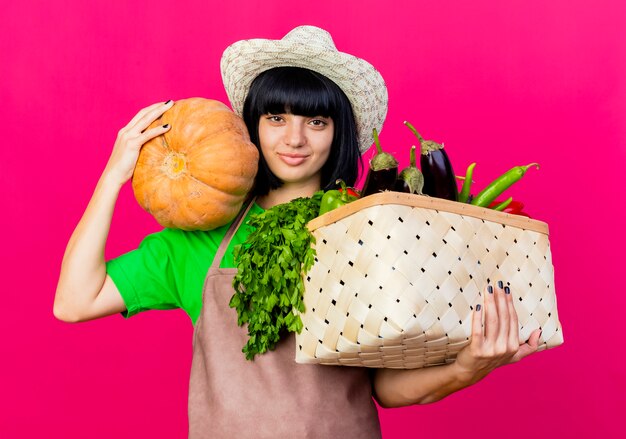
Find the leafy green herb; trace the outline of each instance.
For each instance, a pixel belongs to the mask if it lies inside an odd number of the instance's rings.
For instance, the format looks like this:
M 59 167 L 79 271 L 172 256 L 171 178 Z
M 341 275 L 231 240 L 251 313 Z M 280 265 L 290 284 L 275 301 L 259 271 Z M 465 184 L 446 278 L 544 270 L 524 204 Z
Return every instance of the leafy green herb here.
M 310 269 L 314 262 L 315 250 L 312 246 L 314 238 L 306 227 L 307 223 L 318 215 L 323 192 L 319 191 L 310 198 L 297 198 L 288 203 L 277 205 L 257 215 L 252 215 L 248 222 L 255 230 L 250 234 L 245 242 L 234 249 L 234 257 L 238 272 L 233 281 L 235 292 L 228 305 L 237 311 L 239 327 L 247 322 L 249 339 L 242 350 L 248 360 L 252 360 L 256 354 L 261 354 L 274 349 L 283 331 L 298 332 L 302 331 L 302 322 L 297 312 L 304 312 L 304 304 L 303 300 L 304 286 L 302 275 Z

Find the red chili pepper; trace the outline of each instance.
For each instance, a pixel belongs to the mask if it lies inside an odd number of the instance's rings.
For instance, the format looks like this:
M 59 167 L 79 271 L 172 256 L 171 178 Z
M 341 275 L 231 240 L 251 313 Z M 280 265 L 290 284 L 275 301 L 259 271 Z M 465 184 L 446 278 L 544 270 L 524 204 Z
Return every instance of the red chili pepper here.
M 529 217 L 530 218 L 528 214 L 522 211 L 524 207 L 524 203 L 514 200 L 503 210 L 503 212 L 513 214 Z M 492 208 L 496 206 L 502 202 L 502 200 L 496 200 L 491 203 L 488 207 Z
M 347 192 L 349 196 L 352 196 L 358 198 L 360 197 L 360 193 L 355 189 L 351 187 L 347 187 Z M 338 191 L 343 192 L 343 190 L 341 187 Z
M 514 200 L 509 203 L 509 205 L 502 211 L 509 213 L 513 213 L 520 212 L 524 208 L 524 204 L 521 202 Z M 496 206 L 501 203 L 502 203 L 503 200 L 496 200 L 491 203 L 490 203 L 489 207 L 492 208 Z

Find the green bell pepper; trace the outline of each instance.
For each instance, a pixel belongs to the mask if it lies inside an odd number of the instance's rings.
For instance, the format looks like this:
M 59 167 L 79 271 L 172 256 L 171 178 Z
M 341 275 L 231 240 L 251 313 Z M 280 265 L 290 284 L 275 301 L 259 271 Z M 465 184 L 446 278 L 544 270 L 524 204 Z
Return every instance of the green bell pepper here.
M 339 179 L 335 183 L 341 185 L 341 189 L 334 190 L 330 190 L 324 193 L 321 202 L 319 214 L 320 216 L 328 212 L 358 199 L 358 196 L 354 195 L 354 189 L 348 188 L 343 180 Z

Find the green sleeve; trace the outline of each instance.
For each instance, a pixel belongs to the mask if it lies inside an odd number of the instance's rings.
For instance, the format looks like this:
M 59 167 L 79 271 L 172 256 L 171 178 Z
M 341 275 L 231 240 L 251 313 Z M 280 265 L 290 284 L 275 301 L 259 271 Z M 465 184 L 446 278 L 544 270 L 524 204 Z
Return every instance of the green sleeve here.
M 147 236 L 137 249 L 107 262 L 106 269 L 119 291 L 125 303 L 127 310 L 122 314 L 126 317 L 130 317 L 142 311 L 153 309 L 172 309 L 181 307 L 181 301 L 172 261 L 174 260 L 173 247 L 167 238 L 168 232 L 167 230 Z M 175 256 L 180 258 L 181 254 Z
M 127 310 L 122 314 L 126 317 L 130 317 L 142 311 L 153 309 L 165 309 L 182 308 L 189 316 L 194 324 L 199 316 L 202 305 L 202 291 L 207 271 L 230 224 L 227 224 L 214 230 L 188 232 L 175 229 L 166 229 L 146 237 L 137 249 L 107 262 L 107 272 L 117 287 L 125 303 Z M 236 245 L 243 243 L 252 229 L 245 222 L 235 234 L 222 260 L 217 264 L 223 268 L 234 268 L 233 249 Z M 262 212 L 262 208 L 255 204 L 247 216 Z

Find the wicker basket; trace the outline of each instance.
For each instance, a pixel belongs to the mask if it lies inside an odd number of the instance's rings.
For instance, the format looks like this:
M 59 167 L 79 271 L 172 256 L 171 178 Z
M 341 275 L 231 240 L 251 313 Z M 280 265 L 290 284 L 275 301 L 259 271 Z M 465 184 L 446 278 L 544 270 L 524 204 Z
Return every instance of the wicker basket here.
M 305 278 L 305 312 L 301 316 L 305 328 L 296 337 L 296 362 L 301 363 L 397 368 L 416 368 L 452 362 L 460 350 L 470 342 L 472 313 L 475 305 L 483 302 L 481 293 L 487 284 L 501 280 L 510 286 L 519 320 L 521 340 L 527 340 L 532 331 L 541 327 L 540 351 L 564 343 L 558 316 L 547 224 L 520 216 L 436 198 L 392 192 L 386 192 L 363 198 L 312 220 L 308 226 L 316 239 L 316 262 Z

